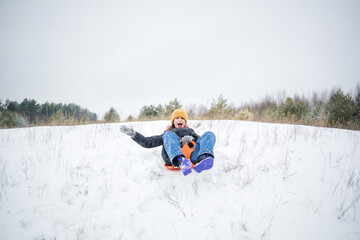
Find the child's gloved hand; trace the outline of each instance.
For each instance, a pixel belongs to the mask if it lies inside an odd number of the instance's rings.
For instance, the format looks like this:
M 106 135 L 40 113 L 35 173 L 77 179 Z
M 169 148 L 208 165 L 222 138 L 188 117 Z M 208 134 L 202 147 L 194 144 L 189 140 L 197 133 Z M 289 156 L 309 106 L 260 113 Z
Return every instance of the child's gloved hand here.
M 124 125 L 123 125 L 120 127 L 120 131 L 130 136 L 130 137 L 134 137 L 136 134 L 136 133 L 131 126 L 129 127 L 128 127 Z
M 185 143 L 189 144 L 190 142 L 194 140 L 194 137 L 192 136 L 184 136 L 182 139 L 182 147 Z

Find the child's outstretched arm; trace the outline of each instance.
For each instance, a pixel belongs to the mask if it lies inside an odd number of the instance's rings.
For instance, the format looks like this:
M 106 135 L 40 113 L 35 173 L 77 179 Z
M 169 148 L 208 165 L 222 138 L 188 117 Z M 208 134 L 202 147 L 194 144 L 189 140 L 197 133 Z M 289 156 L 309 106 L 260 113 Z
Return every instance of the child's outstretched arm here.
M 131 126 L 129 127 L 123 125 L 120 127 L 120 131 L 128 135 L 129 136 L 136 142 L 140 145 L 145 148 L 152 148 L 157 147 L 163 145 L 163 142 L 162 135 L 157 135 L 149 137 L 146 137 L 139 133 L 134 130 Z

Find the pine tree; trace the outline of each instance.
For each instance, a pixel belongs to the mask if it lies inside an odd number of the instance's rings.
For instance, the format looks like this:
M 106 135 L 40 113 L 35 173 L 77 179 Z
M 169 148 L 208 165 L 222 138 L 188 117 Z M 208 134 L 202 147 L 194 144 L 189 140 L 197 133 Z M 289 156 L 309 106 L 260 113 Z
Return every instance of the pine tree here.
M 211 107 L 209 111 L 209 115 L 212 117 L 217 116 L 224 116 L 229 115 L 231 111 L 229 107 L 226 99 L 221 95 L 220 95 L 217 100 L 218 101 L 213 100 Z
M 357 109 L 357 107 L 354 100 L 353 100 L 349 94 L 345 95 L 342 91 L 343 90 L 339 89 L 331 96 L 325 108 L 327 113 L 329 114 L 329 123 L 332 124 L 345 124 L 349 122 L 350 121 L 354 121 L 356 117 Z
M 120 121 L 120 117 L 118 113 L 115 109 L 116 108 L 111 107 L 109 111 L 105 114 L 104 120 L 107 122 L 118 122 Z
M 166 105 L 165 106 L 165 116 L 171 116 L 171 115 L 173 111 L 182 107 L 181 103 L 176 99 L 178 98 L 175 98 L 175 99 L 171 101 Z

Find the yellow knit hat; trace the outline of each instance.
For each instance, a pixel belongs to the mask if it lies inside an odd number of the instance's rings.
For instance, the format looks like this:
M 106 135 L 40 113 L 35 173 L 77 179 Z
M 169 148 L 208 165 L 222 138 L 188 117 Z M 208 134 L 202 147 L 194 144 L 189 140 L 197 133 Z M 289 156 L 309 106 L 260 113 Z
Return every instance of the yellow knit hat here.
M 171 124 L 173 124 L 174 119 L 178 117 L 180 117 L 184 119 L 185 120 L 185 124 L 186 124 L 188 119 L 188 115 L 184 109 L 182 108 L 174 110 L 173 114 L 172 112 L 171 120 Z

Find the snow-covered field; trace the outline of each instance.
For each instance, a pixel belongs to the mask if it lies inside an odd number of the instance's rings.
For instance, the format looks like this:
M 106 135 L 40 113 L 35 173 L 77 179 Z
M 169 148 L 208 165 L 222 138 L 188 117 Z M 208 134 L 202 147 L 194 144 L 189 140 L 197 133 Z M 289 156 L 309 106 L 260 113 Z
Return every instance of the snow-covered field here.
M 144 149 L 119 131 L 121 124 L 110 124 L 63 127 L 46 127 L 0 130 L 0 239 L 57 239 L 261 239 L 297 239 L 360 240 L 360 132 L 354 131 L 287 125 L 232 121 L 190 121 L 190 125 L 199 135 L 210 129 L 217 135 L 214 169 L 199 174 L 195 172 L 185 177 L 180 173 L 165 169 L 160 154 L 161 148 Z M 169 121 L 130 123 L 129 125 L 146 136 L 162 134 Z

